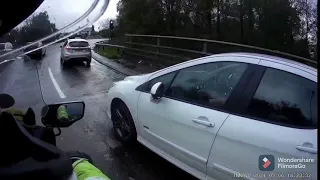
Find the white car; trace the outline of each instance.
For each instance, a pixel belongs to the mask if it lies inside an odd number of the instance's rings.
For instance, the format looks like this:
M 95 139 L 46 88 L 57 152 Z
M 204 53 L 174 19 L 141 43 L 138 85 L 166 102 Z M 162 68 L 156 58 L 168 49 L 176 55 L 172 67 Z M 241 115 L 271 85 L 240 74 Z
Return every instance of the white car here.
M 89 41 L 87 41 L 83 39 L 69 39 L 65 41 L 62 46 L 60 46 L 61 49 L 60 62 L 63 67 L 66 63 L 82 62 L 85 61 L 88 68 L 90 66 L 91 62 L 92 55 L 91 52 L 91 48 L 88 42 Z
M 175 165 L 187 172 L 200 179 L 221 179 L 225 180 L 237 178 L 250 179 L 296 179 L 303 177 L 317 180 L 317 69 L 300 63 L 282 58 L 260 54 L 242 53 L 227 53 L 204 57 L 175 65 L 149 74 L 127 77 L 123 80 L 115 83 L 108 93 L 107 104 L 107 113 L 113 124 L 116 136 L 124 143 L 131 143 L 136 140 Z

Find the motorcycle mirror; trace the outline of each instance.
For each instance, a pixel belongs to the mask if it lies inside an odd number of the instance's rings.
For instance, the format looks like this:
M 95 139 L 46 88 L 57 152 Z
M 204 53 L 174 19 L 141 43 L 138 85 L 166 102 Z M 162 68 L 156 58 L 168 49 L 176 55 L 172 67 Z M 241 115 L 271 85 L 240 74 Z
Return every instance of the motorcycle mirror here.
M 47 105 L 42 108 L 41 115 L 41 119 L 44 126 L 49 127 L 68 127 L 74 123 L 75 122 L 83 118 L 84 114 L 85 107 L 85 103 L 82 101 L 78 101 L 80 102 L 68 102 L 53 104 Z
M 15 101 L 13 97 L 11 95 L 3 93 L 4 94 L 0 94 L 0 108 L 2 108 L 3 109 L 12 107 L 15 103 Z

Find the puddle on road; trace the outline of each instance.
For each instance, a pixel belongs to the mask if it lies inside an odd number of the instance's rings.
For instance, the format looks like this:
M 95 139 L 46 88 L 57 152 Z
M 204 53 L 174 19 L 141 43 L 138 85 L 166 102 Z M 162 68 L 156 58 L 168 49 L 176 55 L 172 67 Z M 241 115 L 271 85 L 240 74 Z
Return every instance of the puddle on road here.
M 127 147 L 122 145 L 116 148 L 110 150 L 116 158 L 120 160 L 120 162 L 132 170 L 131 177 L 138 179 L 175 179 L 194 180 L 195 178 L 187 173 L 178 168 L 156 154 L 142 145 L 138 143 L 134 145 Z
M 94 133 L 94 130 L 91 128 L 87 126 L 85 127 L 83 127 L 83 131 L 87 134 L 92 133 Z

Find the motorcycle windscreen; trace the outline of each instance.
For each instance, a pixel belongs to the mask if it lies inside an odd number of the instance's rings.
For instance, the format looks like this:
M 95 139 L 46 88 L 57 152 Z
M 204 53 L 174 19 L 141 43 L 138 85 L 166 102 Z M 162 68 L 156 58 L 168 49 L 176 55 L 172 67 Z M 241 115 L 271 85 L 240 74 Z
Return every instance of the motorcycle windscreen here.
M 0 37 L 0 93 L 6 93 L 12 96 L 15 100 L 14 108 L 18 109 L 27 110 L 30 106 L 34 110 L 37 118 L 37 124 L 41 124 L 40 121 L 41 108 L 45 105 L 42 96 L 37 68 L 41 70 L 40 65 L 41 61 L 34 61 L 29 58 L 36 54 L 40 54 L 37 52 L 44 50 L 42 56 L 46 53 L 46 47 L 57 44 L 62 45 L 67 38 L 73 38 L 77 37 L 86 38 L 96 38 L 98 28 L 93 25 L 105 12 L 109 4 L 109 0 L 45 0 L 30 16 L 9 32 Z M 61 100 L 57 99 L 50 104 Z M 47 83 L 41 81 L 41 85 Z
M 42 4 L 26 19 L 10 31 L 0 37 L 0 61 L 4 59 L 10 59 L 23 54 L 39 54 L 38 52 L 51 45 L 51 44 L 58 43 L 62 44 L 68 38 L 73 38 L 77 37 L 84 38 L 97 38 L 99 27 L 99 22 L 97 21 L 105 12 L 109 4 L 109 0 L 44 0 Z M 8 48 L 1 48 L 5 43 L 7 44 Z
M 0 62 L 0 101 L 2 105 L 2 111 L 7 110 L 19 110 L 15 111 L 18 115 L 20 110 L 26 112 L 28 108 L 32 108 L 34 110 L 36 117 L 36 123 L 41 125 L 40 117 L 41 109 L 45 104 L 43 100 L 39 79 L 37 66 L 36 61 L 32 60 L 27 56 L 21 56 L 13 59 L 7 60 Z M 12 96 L 14 100 L 12 105 L 12 101 L 6 96 L 1 96 L 1 94 L 7 94 Z

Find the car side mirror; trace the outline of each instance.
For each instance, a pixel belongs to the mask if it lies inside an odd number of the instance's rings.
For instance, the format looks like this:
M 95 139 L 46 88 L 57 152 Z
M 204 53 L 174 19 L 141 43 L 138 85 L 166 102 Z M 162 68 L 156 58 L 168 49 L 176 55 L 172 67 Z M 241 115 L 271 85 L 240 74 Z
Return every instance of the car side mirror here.
M 162 82 L 158 82 L 154 84 L 151 89 L 150 92 L 153 99 L 158 100 L 164 95 L 164 84 Z
M 83 118 L 84 114 L 85 107 L 85 103 L 82 101 L 78 101 L 80 102 L 69 102 L 54 104 L 47 105 L 42 108 L 41 113 L 41 119 L 44 126 L 49 127 L 68 127 L 74 123 L 75 122 Z

